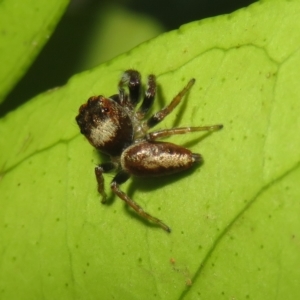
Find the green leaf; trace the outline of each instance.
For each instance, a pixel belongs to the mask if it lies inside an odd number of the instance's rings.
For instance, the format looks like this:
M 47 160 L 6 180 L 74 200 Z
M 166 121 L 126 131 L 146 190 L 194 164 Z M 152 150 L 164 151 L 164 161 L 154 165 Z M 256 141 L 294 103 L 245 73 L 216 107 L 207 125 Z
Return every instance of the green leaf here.
M 299 220 L 300 145 L 299 134 L 300 93 L 298 81 L 300 66 L 300 1 L 263 1 L 231 14 L 188 24 L 175 31 L 164 34 L 97 68 L 73 77 L 66 86 L 38 96 L 0 121 L 1 174 L 0 189 L 0 237 L 1 241 L 0 293 L 1 299 L 98 299 L 217 299 L 221 298 L 250 299 L 298 299 L 300 295 L 298 284 L 300 279 Z M 169 138 L 173 142 L 183 145 L 204 156 L 204 165 L 182 174 L 157 180 L 132 179 L 121 187 L 148 212 L 161 219 L 173 229 L 172 234 L 168 234 L 142 220 L 109 191 L 110 201 L 108 205 L 101 205 L 94 176 L 94 166 L 106 158 L 96 153 L 79 131 L 74 119 L 81 104 L 94 94 L 113 95 L 121 72 L 129 68 L 141 70 L 144 80 L 149 73 L 156 73 L 159 86 L 158 98 L 152 112 L 166 104 L 194 76 L 196 83 L 182 104 L 158 128 L 189 125 L 224 124 L 224 130 L 208 135 L 195 133 Z M 105 175 L 107 188 L 113 175 Z
M 54 29 L 66 7 L 69 2 L 68 0 L 43 1 L 16 0 L 0 1 L 0 55 L 2 63 L 0 69 L 0 80 L 1 84 L 0 95 L 0 102 L 2 102 L 5 96 L 25 72 L 48 39 Z

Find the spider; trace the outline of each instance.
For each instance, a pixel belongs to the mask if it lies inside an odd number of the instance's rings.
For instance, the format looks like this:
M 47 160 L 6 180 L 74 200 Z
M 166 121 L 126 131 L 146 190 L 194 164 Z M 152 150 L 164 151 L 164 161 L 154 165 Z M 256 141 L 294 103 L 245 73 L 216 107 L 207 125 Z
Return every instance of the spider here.
M 179 104 L 183 97 L 195 83 L 195 79 L 191 79 L 188 83 L 173 99 L 167 106 L 151 116 L 148 120 L 143 120 L 153 104 L 156 92 L 156 79 L 154 75 L 149 75 L 147 87 L 141 105 L 135 110 L 141 95 L 141 75 L 137 70 L 129 69 L 123 73 L 118 85 L 119 93 L 107 98 L 101 95 L 90 97 L 87 102 L 79 107 L 79 113 L 76 119 L 81 132 L 96 149 L 110 157 L 110 161 L 102 163 L 95 168 L 95 173 L 98 186 L 98 191 L 102 197 L 102 203 L 106 202 L 107 195 L 105 194 L 103 173 L 118 170 L 110 185 L 113 192 L 131 207 L 142 217 L 158 225 L 166 231 L 171 232 L 171 228 L 157 218 L 152 216 L 143 210 L 139 205 L 120 189 L 120 185 L 127 181 L 131 176 L 146 177 L 153 177 L 169 175 L 186 170 L 203 161 L 201 155 L 197 153 L 193 153 L 184 147 L 167 142 L 156 141 L 174 135 L 198 131 L 213 131 L 221 129 L 223 125 L 217 125 L 197 127 L 186 127 L 166 129 L 151 132 L 147 131 L 162 121 Z M 127 86 L 128 93 L 123 88 Z

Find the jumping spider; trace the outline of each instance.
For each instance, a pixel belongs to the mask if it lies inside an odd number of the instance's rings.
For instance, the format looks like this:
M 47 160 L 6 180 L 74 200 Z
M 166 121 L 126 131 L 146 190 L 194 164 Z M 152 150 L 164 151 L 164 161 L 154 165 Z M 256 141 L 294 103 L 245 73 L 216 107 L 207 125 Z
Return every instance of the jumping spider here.
M 76 119 L 82 133 L 97 150 L 110 156 L 110 161 L 99 165 L 94 169 L 98 185 L 98 191 L 102 196 L 102 203 L 106 203 L 106 197 L 103 174 L 113 170 L 118 171 L 111 183 L 111 188 L 113 192 L 135 210 L 139 215 L 161 227 L 168 232 L 172 231 L 166 224 L 146 212 L 126 194 L 120 189 L 120 185 L 128 180 L 130 176 L 151 177 L 168 175 L 183 171 L 202 161 L 201 155 L 180 146 L 170 143 L 157 141 L 158 139 L 180 134 L 197 131 L 212 131 L 222 129 L 223 125 L 217 125 L 197 127 L 186 127 L 167 129 L 151 132 L 147 131 L 162 121 L 165 117 L 171 113 L 194 84 L 195 79 L 191 79 L 188 83 L 171 102 L 164 108 L 153 115 L 147 120 L 143 120 L 153 103 L 156 92 L 156 83 L 154 75 L 149 75 L 147 88 L 142 102 L 139 108 L 135 110 L 141 96 L 141 76 L 138 71 L 130 69 L 124 72 L 118 85 L 119 93 L 107 98 L 103 96 L 94 96 L 89 98 L 87 102 L 79 108 L 79 113 Z M 128 93 L 124 91 L 124 86 L 128 87 Z

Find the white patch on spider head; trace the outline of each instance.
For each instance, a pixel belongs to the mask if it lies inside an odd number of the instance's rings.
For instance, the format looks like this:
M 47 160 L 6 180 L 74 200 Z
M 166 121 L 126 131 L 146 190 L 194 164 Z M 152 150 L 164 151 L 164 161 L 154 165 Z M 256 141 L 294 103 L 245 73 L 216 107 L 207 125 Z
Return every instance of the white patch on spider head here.
M 90 135 L 90 139 L 95 147 L 101 147 L 107 143 L 109 141 L 114 140 L 118 130 L 119 129 L 118 124 L 115 124 L 112 119 L 107 118 L 105 121 L 101 121 L 101 122 L 100 126 L 94 127 L 92 127 Z

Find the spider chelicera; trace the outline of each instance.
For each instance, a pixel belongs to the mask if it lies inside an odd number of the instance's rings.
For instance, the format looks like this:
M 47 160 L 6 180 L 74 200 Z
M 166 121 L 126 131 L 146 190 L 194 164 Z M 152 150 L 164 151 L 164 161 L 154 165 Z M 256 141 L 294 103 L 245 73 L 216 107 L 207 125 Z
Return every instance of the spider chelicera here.
M 110 156 L 110 161 L 102 163 L 95 168 L 95 173 L 98 185 L 98 191 L 102 197 L 102 203 L 106 202 L 106 194 L 104 188 L 104 180 L 103 173 L 118 170 L 111 183 L 111 188 L 114 193 L 136 211 L 140 216 L 162 227 L 167 232 L 171 231 L 169 227 L 160 220 L 147 213 L 125 193 L 120 189 L 120 185 L 128 180 L 131 175 L 141 177 L 153 177 L 170 175 L 188 169 L 202 161 L 201 155 L 193 152 L 181 146 L 166 142 L 159 142 L 158 139 L 184 133 L 199 131 L 214 131 L 222 128 L 222 125 L 218 125 L 195 127 L 186 127 L 166 129 L 151 132 L 147 131 L 162 121 L 165 117 L 171 113 L 194 84 L 195 79 L 191 79 L 188 83 L 167 106 L 151 116 L 148 120 L 144 120 L 145 116 L 153 104 L 156 92 L 156 81 L 154 75 L 148 75 L 148 84 L 141 105 L 135 110 L 141 95 L 141 76 L 138 71 L 130 69 L 124 72 L 118 85 L 119 93 L 108 98 L 101 96 L 90 97 L 87 102 L 79 108 L 79 113 L 76 119 L 82 133 L 97 150 Z M 127 85 L 128 93 L 124 89 Z

